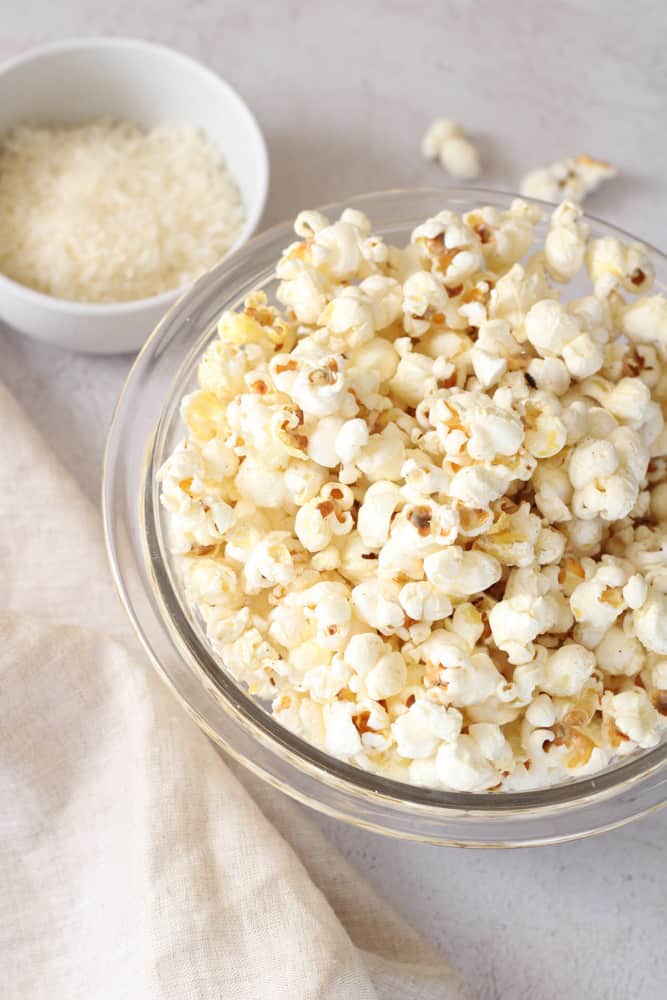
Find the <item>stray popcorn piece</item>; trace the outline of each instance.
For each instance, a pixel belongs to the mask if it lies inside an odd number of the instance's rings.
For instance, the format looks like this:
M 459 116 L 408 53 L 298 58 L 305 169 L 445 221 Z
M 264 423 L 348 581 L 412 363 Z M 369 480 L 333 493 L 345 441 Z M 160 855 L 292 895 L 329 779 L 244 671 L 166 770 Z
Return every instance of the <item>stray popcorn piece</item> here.
M 347 209 L 334 223 L 319 212 L 301 212 L 294 225 L 297 238 L 276 264 L 278 309 L 262 291 L 253 292 L 239 310 L 225 312 L 198 368 L 198 389 L 183 398 L 180 409 L 186 436 L 159 471 L 161 497 L 187 600 L 199 615 L 219 661 L 291 731 L 364 770 L 456 791 L 485 792 L 534 788 L 595 773 L 618 757 L 655 746 L 667 729 L 667 298 L 649 295 L 654 270 L 646 247 L 607 236 L 594 239 L 577 203 L 565 200 L 552 214 L 543 247 L 532 247 L 541 210 L 517 198 L 506 211 L 484 205 L 461 216 L 445 209 L 416 227 L 406 248 L 388 247 L 361 212 Z M 429 156 L 466 141 L 459 125 L 442 121 L 424 139 Z M 584 297 L 567 296 L 570 281 L 591 285 Z M 562 186 L 582 183 L 579 169 Z
M 535 169 L 526 174 L 521 181 L 520 190 L 523 195 L 555 203 L 565 200 L 580 202 L 597 189 L 606 180 L 616 176 L 616 169 L 606 161 L 596 160 L 585 154 L 575 157 L 556 162 L 547 167 Z
M 477 150 L 466 134 L 461 125 L 448 119 L 441 118 L 433 121 L 424 136 L 421 145 L 422 155 L 428 159 L 438 159 L 447 172 L 459 180 L 470 180 L 477 178 L 480 173 L 480 165 Z
M 456 137 L 460 137 L 465 134 L 462 126 L 452 120 L 443 118 L 438 118 L 433 121 L 429 127 L 422 140 L 421 148 L 422 154 L 426 159 L 435 159 L 439 158 L 441 147 L 450 139 Z
M 481 170 L 478 153 L 476 148 L 467 136 L 454 136 L 444 143 L 440 151 L 440 162 L 447 172 L 457 179 L 466 180 L 472 180 L 479 177 Z

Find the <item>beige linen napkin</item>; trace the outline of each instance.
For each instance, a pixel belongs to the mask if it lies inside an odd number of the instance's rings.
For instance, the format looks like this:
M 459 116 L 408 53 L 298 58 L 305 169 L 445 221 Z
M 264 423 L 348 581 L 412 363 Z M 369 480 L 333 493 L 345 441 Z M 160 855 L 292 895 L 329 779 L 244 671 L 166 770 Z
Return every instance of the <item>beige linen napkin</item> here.
M 448 1000 L 465 996 L 459 981 L 441 956 L 387 910 L 315 828 L 305 810 L 240 771 L 235 774 L 144 663 L 129 633 L 107 571 L 98 516 L 0 385 L 0 910 L 0 995 L 6 1000 L 154 1000 L 302 1000 Z

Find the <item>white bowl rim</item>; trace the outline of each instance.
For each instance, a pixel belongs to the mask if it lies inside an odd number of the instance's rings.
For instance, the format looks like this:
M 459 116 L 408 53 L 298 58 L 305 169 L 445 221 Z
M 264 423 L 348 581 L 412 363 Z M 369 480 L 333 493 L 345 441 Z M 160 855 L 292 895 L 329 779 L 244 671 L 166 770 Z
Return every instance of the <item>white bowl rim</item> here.
M 225 257 L 237 249 L 253 234 L 262 216 L 266 204 L 269 178 L 269 157 L 264 136 L 253 112 L 233 86 L 209 67 L 183 52 L 165 45 L 129 36 L 85 36 L 68 38 L 33 47 L 0 64 L 0 86 L 5 75 L 18 67 L 52 54 L 80 49 L 117 48 L 147 50 L 170 57 L 216 85 L 248 118 L 257 140 L 259 175 L 259 195 L 255 209 L 246 219 L 239 235 L 226 252 Z M 191 285 L 184 285 L 153 296 L 115 303 L 82 302 L 48 295 L 17 282 L 0 272 L 0 289 L 6 289 L 30 304 L 64 313 L 74 313 L 84 316 L 121 315 L 133 312 L 154 309 L 159 306 L 167 307 L 187 290 Z

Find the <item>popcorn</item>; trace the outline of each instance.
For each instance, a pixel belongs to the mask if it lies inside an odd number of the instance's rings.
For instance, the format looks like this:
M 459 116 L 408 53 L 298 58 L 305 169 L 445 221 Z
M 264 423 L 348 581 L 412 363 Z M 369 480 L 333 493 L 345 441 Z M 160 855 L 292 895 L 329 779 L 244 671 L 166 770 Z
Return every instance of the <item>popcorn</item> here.
M 651 682 L 652 686 L 662 692 L 667 690 L 667 659 L 654 664 L 650 672 Z
M 342 485 L 328 484 L 323 487 L 319 495 L 305 503 L 297 512 L 294 523 L 294 532 L 301 543 L 309 552 L 319 552 L 328 546 L 333 537 L 349 533 L 353 526 L 353 518 L 349 511 L 353 499 L 348 488 Z
M 626 606 L 623 594 L 623 590 L 627 580 L 627 570 L 611 557 L 605 555 L 603 562 L 597 566 L 592 576 L 577 586 L 570 596 L 570 606 L 576 621 L 591 626 L 591 629 L 602 634 L 609 630 Z
M 237 609 L 240 604 L 237 575 L 231 567 L 219 563 L 211 558 L 202 557 L 188 563 L 184 570 L 184 582 L 189 598 L 204 605 L 208 608 L 231 610 Z
M 519 199 L 514 199 L 509 210 L 502 212 L 489 205 L 464 215 L 464 221 L 478 236 L 482 244 L 482 250 L 489 268 L 493 271 L 498 272 L 505 270 L 521 259 L 530 249 L 534 236 L 534 226 L 542 217 L 542 210 Z
M 410 275 L 403 285 L 403 325 L 406 332 L 416 338 L 420 337 L 431 328 L 432 322 L 436 322 L 447 311 L 448 303 L 448 297 L 444 288 L 430 272 L 421 270 Z
M 319 212 L 310 210 L 306 210 L 299 213 L 296 218 L 294 225 L 294 229 L 297 235 L 305 239 L 309 238 L 313 236 L 330 225 L 329 219 L 323 214 Z
M 604 359 L 604 354 L 602 346 L 596 343 L 588 333 L 583 333 L 567 343 L 562 349 L 562 357 L 571 376 L 580 379 L 585 378 L 596 373 L 602 366 Z
M 484 269 L 485 262 L 479 238 L 475 232 L 469 227 L 454 212 L 444 211 L 417 227 L 412 233 L 411 241 L 429 263 L 432 271 L 437 277 L 441 277 L 445 286 L 453 290 L 476 273 Z
M 419 403 L 423 395 L 424 384 L 433 371 L 434 363 L 432 359 L 418 352 L 411 352 L 404 355 L 400 358 L 395 374 L 389 383 L 390 391 L 399 402 L 406 405 L 415 406 Z
M 314 702 L 325 704 L 333 700 L 346 686 L 349 680 L 349 671 L 339 656 L 334 655 L 329 663 L 322 663 L 305 671 L 303 678 L 303 688 L 310 696 Z
M 567 521 L 572 519 L 571 503 L 573 488 L 567 471 L 554 463 L 544 462 L 535 469 L 532 479 L 535 489 L 535 503 L 542 516 L 552 523 Z
M 602 299 L 606 298 L 619 287 L 635 295 L 650 289 L 654 276 L 654 269 L 645 247 L 641 244 L 635 243 L 625 246 L 617 237 L 605 236 L 591 241 L 586 254 L 586 266 L 597 297 Z
M 651 652 L 663 655 L 667 654 L 667 594 L 659 591 L 654 587 L 650 587 L 645 600 L 639 608 L 633 612 L 632 617 L 633 628 L 637 637 L 645 648 Z
M 367 237 L 370 235 L 372 227 L 371 220 L 364 213 L 357 209 L 347 208 L 341 213 L 340 221 L 344 223 L 348 223 L 356 227 L 363 236 Z
M 450 495 L 466 507 L 474 509 L 485 509 L 495 500 L 499 498 L 507 488 L 513 477 L 508 469 L 500 465 L 469 465 L 463 467 L 452 477 L 449 487 Z
M 541 520 L 539 516 L 531 513 L 529 504 L 525 503 L 510 514 L 501 513 L 496 523 L 480 538 L 479 547 L 496 558 L 505 566 L 529 566 L 535 562 L 535 547 L 541 532 Z
M 443 144 L 451 138 L 456 136 L 460 136 L 464 134 L 463 127 L 459 124 L 449 119 L 439 118 L 433 121 L 429 127 L 422 140 L 421 148 L 422 154 L 426 159 L 437 159 L 440 154 L 440 150 Z
M 582 201 L 606 180 L 616 175 L 616 170 L 608 162 L 595 160 L 586 155 L 582 154 L 527 173 L 522 179 L 520 187 L 521 193 L 527 196 L 558 203 L 564 199 L 576 202 Z
M 636 503 L 639 491 L 639 484 L 644 475 L 648 462 L 648 454 L 639 436 L 628 427 L 618 427 L 611 434 L 611 440 L 590 440 L 582 442 L 571 455 L 568 472 L 575 490 L 572 503 L 575 515 L 585 520 L 600 515 L 605 521 L 617 521 L 628 515 Z
M 359 510 L 357 521 L 357 529 L 365 545 L 370 549 L 379 548 L 387 541 L 391 521 L 395 511 L 402 500 L 401 490 L 396 485 L 390 482 L 377 481 L 368 488 L 364 501 Z
M 330 544 L 318 552 L 313 554 L 311 564 L 314 569 L 320 572 L 325 572 L 335 570 L 339 568 L 341 564 L 341 553 L 335 544 Z
M 524 437 L 524 430 L 520 420 L 514 413 L 506 411 L 481 394 L 477 399 L 471 398 L 471 394 L 460 393 L 448 401 L 458 413 L 461 422 L 468 432 L 467 452 L 473 458 L 481 461 L 490 460 L 499 455 L 512 456 L 518 452 Z
M 536 598 L 525 594 L 519 594 L 511 598 L 500 601 L 489 612 L 489 622 L 494 640 L 498 648 L 506 652 L 511 663 L 518 664 L 531 661 L 533 655 L 532 642 L 537 636 L 549 631 L 558 623 L 559 609 L 555 598 L 549 595 Z
M 318 318 L 318 324 L 327 327 L 335 334 L 343 338 L 352 347 L 357 347 L 373 339 L 375 332 L 375 327 L 372 304 L 359 286 L 351 286 L 342 289 L 339 295 L 327 305 Z
M 577 694 L 592 675 L 596 662 L 594 653 L 579 644 L 571 643 L 562 646 L 551 654 L 547 662 L 541 684 L 542 690 L 548 694 L 562 697 Z
M 365 677 L 366 690 L 371 698 L 377 701 L 388 698 L 400 692 L 405 685 L 407 677 L 407 668 L 404 660 L 399 652 L 388 652 L 382 656 Z
M 470 353 L 473 369 L 483 388 L 487 388 L 497 382 L 508 369 L 510 360 L 520 353 L 520 346 L 510 332 L 508 323 L 503 320 L 484 320 L 480 324 L 476 343 Z
M 469 734 L 477 745 L 485 758 L 501 771 L 512 768 L 513 763 L 513 752 L 511 746 L 505 737 L 501 728 L 498 724 L 490 723 L 475 723 L 469 726 Z
M 627 633 L 619 625 L 614 625 L 605 632 L 602 639 L 595 648 L 595 653 L 598 663 L 605 672 L 613 676 L 635 676 L 643 667 L 645 655 L 641 645 L 638 640 Z
M 636 343 L 655 343 L 663 348 L 667 348 L 667 299 L 662 294 L 639 299 L 624 308 L 620 318 L 620 327 L 622 332 L 632 341 Z
M 393 278 L 377 274 L 373 274 L 361 281 L 360 288 L 369 299 L 376 331 L 381 331 L 385 330 L 398 320 L 402 314 L 403 302 L 403 293 L 401 285 Z
M 240 352 L 234 345 L 219 341 L 213 341 L 200 361 L 197 371 L 198 382 L 202 392 L 214 395 L 219 402 L 228 401 L 245 390 L 244 375 L 264 361 L 264 352 L 259 345 L 248 345 Z
M 314 462 L 299 461 L 288 465 L 284 472 L 284 486 L 292 502 L 296 505 L 301 506 L 318 494 L 327 479 L 327 470 Z
M 370 671 L 389 648 L 384 640 L 373 631 L 352 635 L 345 650 L 345 658 L 355 671 L 364 676 Z
M 504 679 L 487 653 L 472 651 L 467 643 L 448 630 L 434 630 L 427 641 L 420 646 L 419 655 L 426 664 L 425 678 L 431 694 L 435 693 L 444 703 L 462 707 L 484 703 L 502 687 Z
M 360 346 L 350 352 L 350 369 L 352 373 L 361 372 L 365 374 L 372 372 L 377 380 L 378 385 L 390 379 L 395 372 L 398 363 L 399 357 L 393 344 L 384 339 L 376 337 L 375 339 Z
M 569 478 L 575 490 L 580 490 L 596 479 L 607 478 L 615 473 L 619 465 L 619 457 L 612 443 L 606 440 L 591 439 L 582 443 L 572 452 L 568 468 Z
M 556 722 L 556 711 L 553 703 L 549 695 L 545 694 L 539 694 L 526 709 L 525 716 L 526 720 L 534 727 L 540 729 L 548 729 Z
M 278 584 L 284 587 L 291 583 L 295 575 L 292 555 L 288 545 L 284 543 L 291 537 L 289 532 L 276 531 L 267 533 L 251 551 L 243 569 L 243 580 L 247 594 L 256 594 L 261 590 Z
M 427 556 L 424 560 L 424 569 L 427 579 L 437 587 L 454 597 L 465 597 L 484 591 L 501 578 L 501 568 L 499 562 L 492 556 L 472 550 L 468 551 L 458 546 L 452 546 Z
M 459 791 L 478 792 L 492 788 L 500 783 L 498 770 L 487 761 L 471 736 L 462 735 L 455 743 L 442 744 L 437 754 L 436 765 L 438 776 L 444 785 Z
M 621 420 L 641 424 L 646 414 L 651 398 L 650 390 L 639 378 L 622 378 L 604 397 L 604 407 L 614 416 Z
M 308 455 L 315 464 L 333 470 L 340 462 L 336 449 L 336 443 L 338 435 L 345 422 L 341 417 L 331 416 L 318 421 L 308 437 L 307 449 Z
M 317 272 L 303 270 L 281 282 L 276 293 L 278 301 L 293 312 L 296 319 L 302 323 L 315 323 L 324 310 L 327 303 L 326 283 L 322 275 Z
M 615 695 L 610 692 L 605 693 L 602 700 L 603 711 L 613 720 L 617 730 L 640 748 L 648 749 L 656 745 L 659 741 L 660 717 L 651 703 L 645 691 L 641 688 L 634 688 Z
M 545 528 L 540 531 L 535 544 L 535 555 L 540 565 L 548 565 L 554 563 L 559 563 L 564 553 L 567 542 L 566 537 L 558 530 L 549 528 Z
M 361 621 L 375 628 L 383 635 L 390 634 L 405 623 L 405 614 L 399 602 L 400 586 L 392 580 L 378 579 L 365 580 L 352 589 L 352 601 L 358 616 Z
M 439 159 L 443 167 L 456 178 L 466 180 L 473 179 L 479 176 L 480 168 L 477 151 L 465 134 L 463 127 L 459 124 L 448 119 L 440 118 L 433 121 L 423 138 L 421 146 L 422 154 L 426 159 Z
M 554 300 L 544 299 L 534 304 L 527 313 L 525 321 L 525 332 L 528 340 L 539 354 L 544 357 L 561 355 L 565 347 L 579 336 L 581 328 L 577 319 L 569 313 L 565 309 L 560 303 Z
M 481 638 L 485 630 L 484 620 L 479 610 L 472 603 L 466 602 L 456 606 L 450 625 L 451 630 L 462 638 L 471 649 Z
M 477 178 L 480 173 L 479 157 L 476 149 L 472 142 L 465 136 L 452 136 L 442 146 L 440 152 L 440 161 L 445 170 L 457 179 L 470 180 Z
M 335 756 L 347 758 L 361 751 L 362 747 L 360 734 L 353 720 L 355 705 L 349 702 L 335 701 L 325 707 L 325 735 L 324 744 L 327 751 Z
M 349 399 L 344 372 L 345 362 L 341 355 L 329 355 L 318 359 L 317 363 L 304 364 L 294 381 L 291 390 L 292 400 L 305 415 L 319 417 L 329 416 L 343 410 L 344 405 Z
M 302 601 L 311 622 L 316 625 L 316 641 L 324 647 L 339 649 L 347 637 L 351 622 L 350 592 L 348 587 L 341 583 L 328 581 L 316 584 L 302 593 Z
M 356 460 L 356 465 L 371 483 L 386 479 L 399 479 L 405 455 L 405 447 L 402 434 L 395 425 L 390 424 L 378 434 L 373 434 L 369 439 L 368 445 L 364 448 Z
M 346 579 L 353 583 L 357 583 L 377 575 L 377 567 L 378 553 L 368 549 L 358 533 L 354 531 L 342 539 L 339 544 L 340 556 L 339 572 Z
M 427 581 L 420 581 L 405 584 L 402 588 L 399 595 L 399 601 L 407 616 L 417 622 L 422 621 L 430 624 L 448 617 L 452 612 L 452 603 L 447 595 Z
M 437 705 L 425 698 L 421 698 L 413 703 L 407 711 L 398 717 L 391 727 L 392 736 L 396 743 L 396 751 L 401 757 L 409 759 L 420 759 L 432 756 L 441 742 L 455 742 L 460 734 L 462 722 L 462 715 L 458 710 Z
M 652 516 L 659 521 L 667 521 L 667 482 L 656 485 L 652 492 L 650 504 Z
M 202 390 L 185 396 L 182 400 L 180 410 L 182 419 L 194 439 L 200 442 L 207 442 L 214 438 L 220 432 L 224 433 L 225 409 L 215 394 L 208 391 Z
M 355 224 L 361 216 L 355 216 L 355 222 L 339 221 L 321 230 L 315 235 L 310 249 L 312 262 L 316 269 L 325 276 L 336 281 L 348 281 L 357 276 L 362 260 L 360 245 L 361 238 L 367 235 L 366 225 L 361 229 Z
M 301 212 L 294 226 L 298 238 L 276 264 L 278 310 L 261 291 L 251 293 L 237 312 L 225 312 L 198 368 L 198 386 L 180 405 L 186 436 L 157 473 L 169 540 L 190 606 L 198 612 L 216 658 L 293 733 L 368 771 L 452 791 L 523 790 L 595 773 L 620 756 L 655 745 L 664 731 L 667 699 L 667 434 L 663 410 L 667 389 L 667 298 L 646 295 L 654 275 L 646 248 L 607 237 L 590 239 L 588 224 L 572 201 L 555 208 L 542 251 L 531 250 L 541 209 L 517 199 L 505 212 L 485 205 L 464 215 L 443 211 L 416 227 L 406 248 L 387 246 L 361 211 L 347 210 L 335 221 L 315 212 Z M 593 288 L 572 300 L 567 282 L 585 282 L 587 273 Z M 581 163 L 563 186 L 583 184 Z
M 629 607 L 637 611 L 646 601 L 648 594 L 648 586 L 644 578 L 639 574 L 633 574 L 623 588 L 623 597 Z
M 499 319 L 504 319 L 511 324 L 515 338 L 521 342 L 525 341 L 525 318 L 532 305 L 544 300 L 556 299 L 557 293 L 546 279 L 543 263 L 532 263 L 530 270 L 517 263 L 497 280 L 489 297 L 489 317 Z
M 590 228 L 587 223 L 582 222 L 583 213 L 578 205 L 565 201 L 552 213 L 550 229 L 545 241 L 545 261 L 548 272 L 558 281 L 565 282 L 572 280 L 583 265 Z

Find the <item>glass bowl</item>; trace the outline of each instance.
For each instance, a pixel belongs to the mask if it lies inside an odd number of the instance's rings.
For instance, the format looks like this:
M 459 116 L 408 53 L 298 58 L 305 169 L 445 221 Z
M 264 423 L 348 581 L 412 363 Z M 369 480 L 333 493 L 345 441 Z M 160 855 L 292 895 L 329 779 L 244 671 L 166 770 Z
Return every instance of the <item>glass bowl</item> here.
M 122 602 L 155 668 L 196 722 L 212 740 L 267 782 L 318 810 L 364 828 L 409 839 L 446 845 L 490 847 L 524 846 L 565 841 L 609 829 L 657 809 L 667 801 L 667 743 L 624 760 L 593 776 L 535 791 L 508 793 L 460 793 L 417 787 L 371 774 L 330 756 L 290 733 L 239 685 L 212 654 L 202 628 L 188 608 L 165 545 L 165 530 L 155 474 L 183 432 L 178 415 L 180 397 L 194 387 L 198 359 L 215 332 L 217 319 L 224 309 L 236 308 L 253 288 L 262 287 L 270 294 L 275 285 L 273 270 L 282 249 L 294 239 L 291 224 L 285 223 L 257 237 L 208 273 L 167 313 L 138 356 L 119 399 L 107 442 L 103 488 L 104 527 L 111 567 Z M 513 195 L 482 190 L 453 188 L 381 192 L 323 208 L 333 218 L 348 204 L 369 214 L 375 231 L 392 241 L 406 242 L 415 225 L 446 207 L 462 213 L 484 203 L 506 209 Z M 667 257 L 654 251 L 658 291 L 667 287 Z M 630 238 L 626 233 L 591 218 L 592 232 Z

